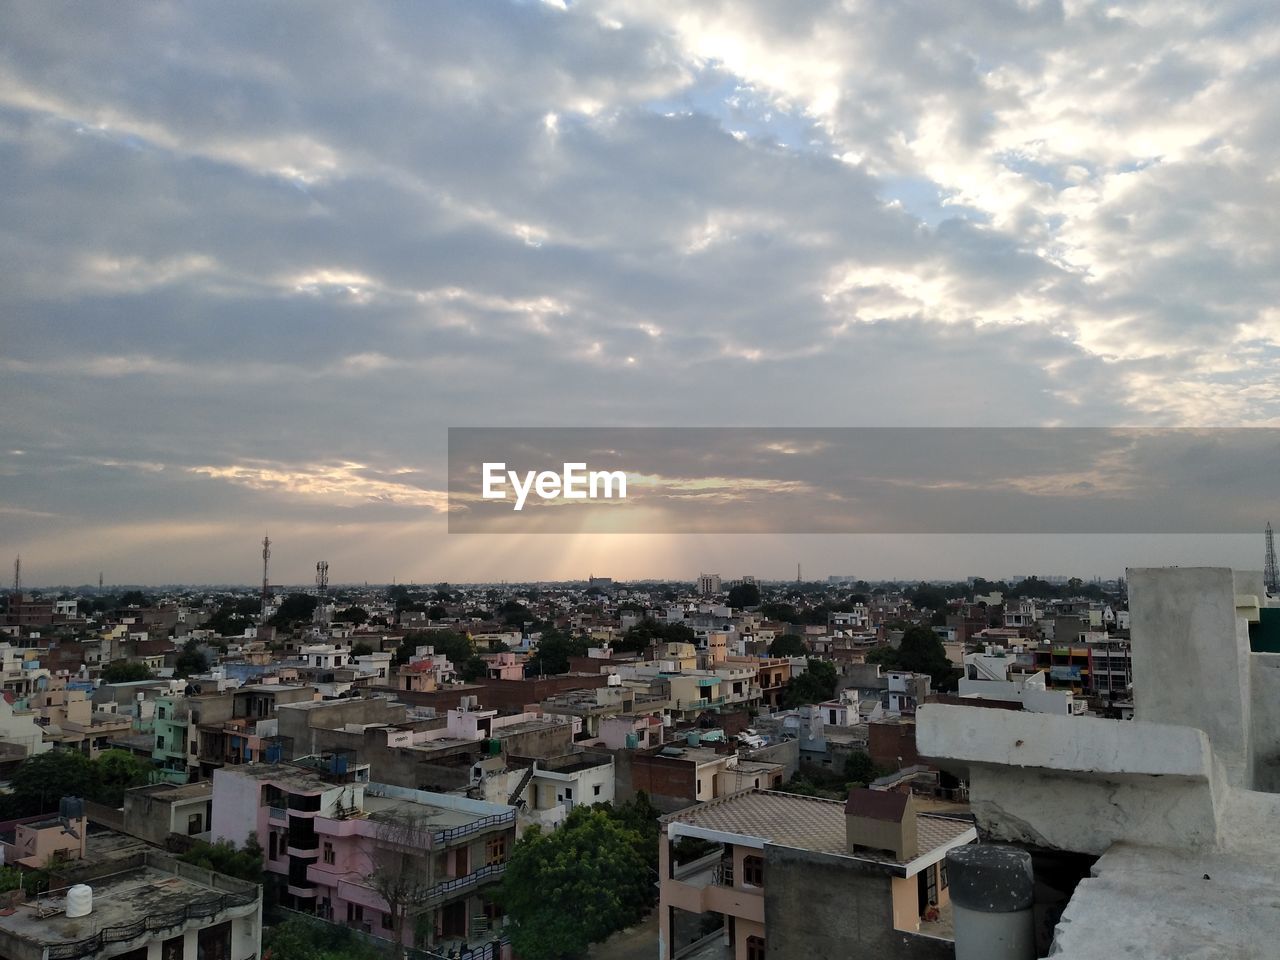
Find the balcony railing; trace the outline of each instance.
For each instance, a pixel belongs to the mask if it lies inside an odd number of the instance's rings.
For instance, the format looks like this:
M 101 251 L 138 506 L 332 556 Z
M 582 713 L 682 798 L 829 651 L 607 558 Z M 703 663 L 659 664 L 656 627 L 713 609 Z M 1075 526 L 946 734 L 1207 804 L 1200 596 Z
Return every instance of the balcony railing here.
M 483 867 L 464 876 L 443 882 L 432 889 L 423 905 L 432 906 L 437 905 L 488 882 L 500 879 L 505 871 L 505 862 Z
M 139 938 L 149 931 L 154 932 L 169 930 L 178 927 L 192 919 L 211 919 L 226 910 L 258 903 L 258 894 L 242 893 L 226 893 L 213 898 L 193 901 L 174 911 L 162 914 L 153 914 L 127 925 L 101 928 L 95 935 L 82 940 L 48 945 L 45 956 L 50 960 L 76 960 L 96 954 L 109 944 L 125 942 Z
M 432 847 L 444 845 L 465 837 L 488 830 L 513 825 L 516 821 L 516 812 L 512 810 L 502 814 L 491 815 L 471 823 L 439 831 L 432 834 Z

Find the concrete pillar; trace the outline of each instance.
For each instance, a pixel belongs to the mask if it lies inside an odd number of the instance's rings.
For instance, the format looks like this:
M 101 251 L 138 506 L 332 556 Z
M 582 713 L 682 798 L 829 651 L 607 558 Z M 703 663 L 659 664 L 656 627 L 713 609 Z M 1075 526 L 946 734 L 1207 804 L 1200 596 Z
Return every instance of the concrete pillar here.
M 950 850 L 945 856 L 954 921 L 956 960 L 1033 960 L 1036 956 L 1033 904 L 1034 884 L 1031 856 L 1026 852 L 1013 846 L 990 844 L 972 844 Z

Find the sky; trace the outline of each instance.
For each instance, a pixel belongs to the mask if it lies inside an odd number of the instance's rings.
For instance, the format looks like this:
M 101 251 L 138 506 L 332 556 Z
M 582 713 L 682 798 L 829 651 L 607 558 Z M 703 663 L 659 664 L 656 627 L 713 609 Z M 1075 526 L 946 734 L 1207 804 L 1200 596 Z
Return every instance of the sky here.
M 1277 426 L 1280 408 L 1280 15 L 1255 2 L 809 2 L 590 0 L 569 3 L 291 4 L 7 4 L 0 12 L 0 548 L 22 556 L 26 583 L 254 582 L 263 533 L 272 535 L 274 580 L 300 583 L 323 557 L 335 582 L 529 579 L 792 574 L 931 577 L 1027 572 L 1118 575 L 1126 564 L 1206 562 L 1260 567 L 1261 537 L 954 537 L 449 534 L 445 523 L 448 427 Z

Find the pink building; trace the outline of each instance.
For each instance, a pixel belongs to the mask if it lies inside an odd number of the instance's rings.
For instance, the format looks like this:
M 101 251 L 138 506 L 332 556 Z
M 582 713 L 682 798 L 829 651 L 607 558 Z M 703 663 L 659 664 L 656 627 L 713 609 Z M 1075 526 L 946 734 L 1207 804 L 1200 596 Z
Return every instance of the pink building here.
M 333 755 L 277 764 L 247 764 L 214 771 L 212 838 L 243 845 L 254 832 L 264 850 L 265 870 L 281 877 L 281 905 L 390 939 L 394 937 L 392 911 L 368 879 L 379 861 L 407 846 L 393 836 L 393 824 L 411 822 L 414 827 L 413 849 L 432 889 L 415 906 L 401 934 L 404 944 L 431 949 L 452 948 L 470 939 L 492 939 L 501 925 L 503 914 L 491 897 L 492 888 L 501 878 L 515 838 L 516 811 L 510 806 L 368 782 L 368 765 L 349 764 L 345 756 Z M 481 931 L 475 919 L 484 918 L 487 929 Z
M 488 679 L 507 680 L 519 680 L 524 679 L 524 667 L 521 658 L 513 652 L 501 652 L 483 656 L 487 666 L 486 675 Z

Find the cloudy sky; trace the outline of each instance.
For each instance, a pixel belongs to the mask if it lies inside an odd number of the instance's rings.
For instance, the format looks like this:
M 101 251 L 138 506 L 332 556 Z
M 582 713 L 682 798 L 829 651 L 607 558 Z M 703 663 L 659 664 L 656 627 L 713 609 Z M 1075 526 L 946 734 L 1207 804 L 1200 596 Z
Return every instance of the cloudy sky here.
M 277 580 L 298 582 L 324 556 L 336 581 L 453 580 L 570 576 L 694 576 L 700 567 L 784 577 L 794 572 L 937 576 L 1025 571 L 1118 573 L 1125 563 L 1210 561 L 1259 565 L 1259 540 L 1024 540 L 463 536 L 444 532 L 448 426 L 1251 426 L 1280 422 L 1280 17 L 1255 2 L 807 2 L 585 0 L 581 2 L 369 4 L 5 4 L 0 22 L 0 543 L 23 556 L 29 582 L 253 581 L 262 532 L 272 532 Z

